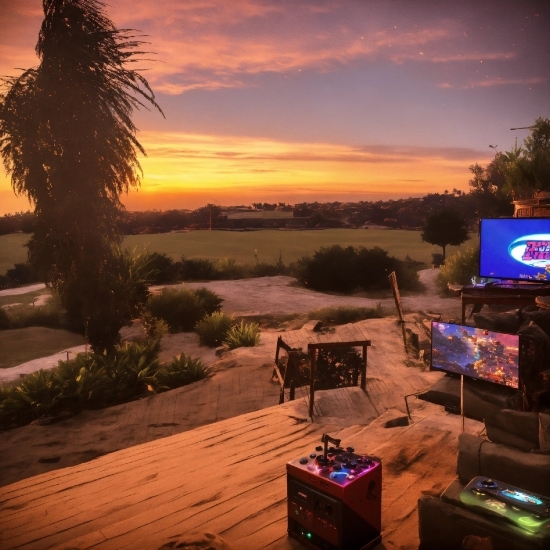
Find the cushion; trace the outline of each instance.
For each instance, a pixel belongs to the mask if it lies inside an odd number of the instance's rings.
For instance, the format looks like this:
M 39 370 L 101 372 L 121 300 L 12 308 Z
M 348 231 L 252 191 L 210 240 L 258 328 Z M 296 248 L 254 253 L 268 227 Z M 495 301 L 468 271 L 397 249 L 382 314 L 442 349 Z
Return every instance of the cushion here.
M 510 312 L 498 313 L 478 313 L 473 315 L 475 327 L 493 331 L 515 334 L 521 326 L 522 320 L 520 317 L 518 310 Z
M 539 417 L 538 413 L 532 412 L 522 412 L 504 409 L 499 412 L 492 414 L 485 418 L 485 425 L 488 439 L 493 442 L 502 444 L 514 447 L 526 452 L 539 448 Z
M 550 310 L 542 310 L 528 311 L 523 310 L 520 314 L 523 321 L 534 321 L 550 338 Z
M 539 446 L 541 451 L 550 451 L 550 414 L 539 413 Z

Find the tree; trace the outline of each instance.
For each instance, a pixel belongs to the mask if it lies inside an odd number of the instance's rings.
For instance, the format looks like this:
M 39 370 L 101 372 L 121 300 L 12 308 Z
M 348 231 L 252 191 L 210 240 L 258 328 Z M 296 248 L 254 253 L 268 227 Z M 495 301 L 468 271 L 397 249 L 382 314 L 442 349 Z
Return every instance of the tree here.
M 509 200 L 503 192 L 506 181 L 504 172 L 505 168 L 504 154 L 497 152 L 494 158 L 485 169 L 477 163 L 469 167 L 471 173 L 473 174 L 473 178 L 469 180 L 470 191 L 469 197 L 473 200 L 476 214 L 478 218 L 493 217 L 500 215 L 510 215 L 513 209 Z
M 455 209 L 446 208 L 435 211 L 428 215 L 424 222 L 421 237 L 424 242 L 442 247 L 443 255 L 443 260 L 445 260 L 446 245 L 458 246 L 469 239 L 468 230 L 466 221 Z
M 117 291 L 118 287 L 108 270 L 121 262 L 121 238 L 115 222 L 122 206 L 119 199 L 121 194 L 140 184 L 141 167 L 137 158 L 138 152 L 145 153 L 135 136 L 136 129 L 130 118 L 134 109 L 149 103 L 162 113 L 146 80 L 137 71 L 126 68 L 141 52 L 137 50 L 141 44 L 129 30 L 118 30 L 103 12 L 103 4 L 94 0 L 43 0 L 44 16 L 36 49 L 41 64 L 5 81 L 7 92 L 0 97 L 0 152 L 16 193 L 27 197 L 35 206 L 35 231 L 28 245 L 30 262 L 51 288 L 59 292 L 62 302 L 71 316 L 86 319 L 89 326 L 98 325 L 98 333 L 105 319 L 96 300 L 99 285 L 104 285 L 105 296 Z M 97 350 L 113 347 L 103 339 L 97 346 Z M 127 315 L 122 315 L 114 324 L 124 325 Z M 123 271 L 130 269 L 128 257 Z
M 538 191 L 550 191 L 550 119 L 539 117 L 530 128 L 532 133 L 524 140 L 523 146 L 516 146 L 510 151 L 502 154 L 502 161 L 506 184 L 503 188 L 503 192 L 510 195 L 515 199 L 532 198 Z

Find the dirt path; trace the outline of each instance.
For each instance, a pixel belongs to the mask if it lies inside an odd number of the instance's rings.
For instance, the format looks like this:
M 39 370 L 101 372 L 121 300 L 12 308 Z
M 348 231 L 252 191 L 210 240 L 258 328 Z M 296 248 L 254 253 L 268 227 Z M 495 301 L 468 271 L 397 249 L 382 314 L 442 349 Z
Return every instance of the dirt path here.
M 282 276 L 230 281 L 217 281 L 202 283 L 188 283 L 183 286 L 191 288 L 205 287 L 220 295 L 224 301 L 222 305 L 225 313 L 241 316 L 295 314 L 303 314 L 315 309 L 345 305 L 360 307 L 375 307 L 379 302 L 389 315 L 395 315 L 395 304 L 393 298 L 371 298 L 343 296 L 318 292 L 294 286 L 295 278 Z M 440 270 L 428 269 L 419 272 L 420 279 L 426 288 L 426 292 L 403 297 L 403 306 L 406 312 L 424 312 L 442 314 L 447 320 L 461 318 L 460 298 L 440 298 L 434 282 Z M 198 338 L 193 332 L 167 336 L 164 341 L 160 360 L 168 360 L 184 351 L 187 355 L 200 358 L 206 365 L 210 365 L 216 360 L 212 350 L 198 345 Z M 84 351 L 84 345 L 61 351 L 51 356 L 34 360 L 10 369 L 0 369 L 0 382 L 16 382 L 21 376 L 42 369 L 49 369 L 57 366 L 59 360 L 66 358 L 68 351 L 71 356 Z M 4 290 L 4 293 L 20 294 L 23 288 L 28 292 L 40 289 L 44 285 L 33 285 L 26 287 Z M 121 331 L 124 338 L 130 338 L 138 333 L 134 330 L 125 328 Z

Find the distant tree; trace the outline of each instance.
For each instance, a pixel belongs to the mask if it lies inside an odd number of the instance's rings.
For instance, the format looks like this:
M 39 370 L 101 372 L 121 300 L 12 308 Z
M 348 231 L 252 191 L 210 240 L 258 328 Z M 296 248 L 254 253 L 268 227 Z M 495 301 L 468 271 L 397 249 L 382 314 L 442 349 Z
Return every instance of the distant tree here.
M 457 246 L 469 239 L 467 223 L 465 219 L 454 209 L 445 208 L 435 211 L 426 218 L 423 225 L 423 230 L 421 237 L 424 242 L 442 247 L 443 259 L 445 259 L 446 247 L 448 245 Z
M 195 222 L 207 227 L 211 229 L 221 217 L 221 208 L 218 206 L 210 203 L 205 206 L 200 208 L 199 208 L 192 213 L 192 218 Z
M 136 129 L 131 119 L 133 109 L 148 103 L 160 110 L 146 81 L 138 72 L 127 68 L 134 58 L 141 43 L 127 30 L 118 30 L 103 12 L 103 4 L 94 0 L 43 0 L 45 17 L 40 30 L 36 51 L 40 60 L 39 66 L 25 71 L 18 77 L 6 80 L 7 92 L 0 97 L 0 152 L 16 193 L 27 197 L 35 206 L 34 234 L 29 243 L 29 260 L 50 287 L 57 291 L 70 316 L 79 318 L 88 325 L 91 343 L 97 351 L 112 348 L 114 342 L 108 340 L 126 321 L 132 309 L 98 301 L 123 289 L 116 275 L 131 270 L 130 260 L 120 253 L 121 238 L 116 222 L 120 207 L 119 194 L 139 185 L 141 168 L 136 155 L 144 150 L 135 137 Z M 93 343 L 92 335 L 102 333 L 107 311 L 110 329 Z
M 501 159 L 506 183 L 502 190 L 516 199 L 533 197 L 538 191 L 550 191 L 550 119 L 539 117 L 530 128 L 532 133 L 524 140 L 523 146 L 515 146 L 512 150 L 501 154 Z
M 503 153 L 497 153 L 489 165 L 485 169 L 477 163 L 469 167 L 473 176 L 469 181 L 470 191 L 469 196 L 473 201 L 476 214 L 478 218 L 492 217 L 500 215 L 504 215 L 511 214 L 512 208 L 510 201 L 502 191 L 505 184 Z

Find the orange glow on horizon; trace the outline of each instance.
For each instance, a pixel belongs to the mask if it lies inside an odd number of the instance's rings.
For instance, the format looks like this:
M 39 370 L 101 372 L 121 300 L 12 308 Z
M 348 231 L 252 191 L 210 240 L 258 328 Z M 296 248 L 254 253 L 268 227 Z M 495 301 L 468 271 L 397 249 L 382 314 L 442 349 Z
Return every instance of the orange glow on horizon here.
M 383 146 L 357 147 L 326 143 L 290 143 L 269 139 L 177 133 L 143 132 L 138 136 L 148 154 L 141 162 L 144 173 L 141 187 L 120 198 L 128 210 L 187 208 L 194 209 L 209 202 L 226 205 L 245 204 L 262 201 L 293 203 L 307 201 L 352 201 L 417 196 L 456 188 L 466 190 L 469 176 L 468 167 L 476 162 L 483 164 L 490 161 L 490 157 L 480 158 L 480 152 L 463 149 Z M 24 198 L 16 198 L 10 188 L 9 179 L 5 177 L 0 183 L 1 214 L 29 209 L 28 201 Z

